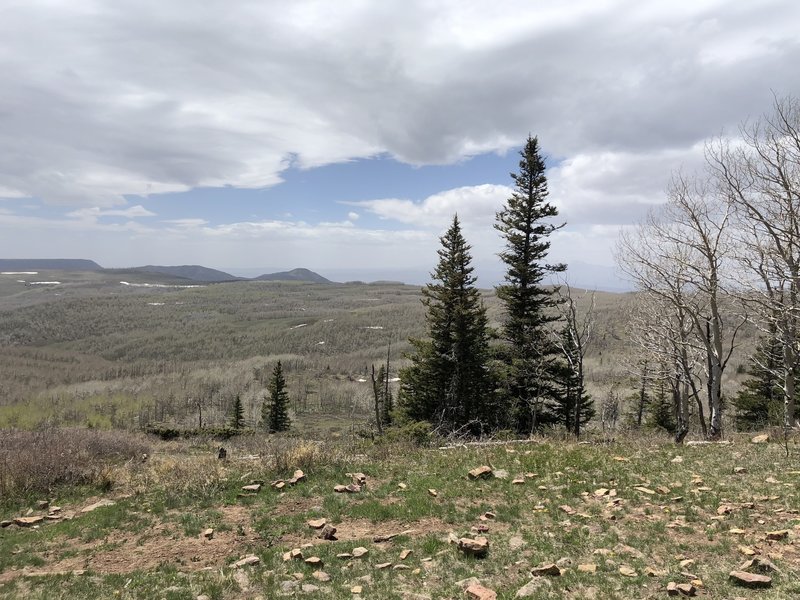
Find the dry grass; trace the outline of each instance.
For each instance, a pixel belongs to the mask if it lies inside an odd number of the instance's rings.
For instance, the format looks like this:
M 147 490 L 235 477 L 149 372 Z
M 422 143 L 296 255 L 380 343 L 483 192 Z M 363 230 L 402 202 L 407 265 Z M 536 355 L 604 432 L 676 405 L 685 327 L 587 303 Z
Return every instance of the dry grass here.
M 112 482 L 111 473 L 115 465 L 128 461 L 138 461 L 149 449 L 150 445 L 143 436 L 118 431 L 108 432 L 83 429 L 57 429 L 51 428 L 33 431 L 0 430 L 0 498 L 7 502 L 36 493 L 46 494 L 58 486 L 89 484 L 107 488 Z

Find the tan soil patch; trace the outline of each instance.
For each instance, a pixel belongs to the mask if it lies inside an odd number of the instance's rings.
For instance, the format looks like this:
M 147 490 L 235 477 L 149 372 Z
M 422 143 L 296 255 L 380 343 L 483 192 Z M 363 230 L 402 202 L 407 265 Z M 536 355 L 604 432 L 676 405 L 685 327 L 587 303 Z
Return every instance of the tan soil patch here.
M 283 497 L 271 513 L 277 516 L 289 516 L 309 512 L 314 506 L 322 506 L 324 501 L 324 497 L 312 497 L 308 498 L 300 497 L 293 497 L 291 498 Z
M 375 523 L 367 519 L 357 519 L 333 524 L 337 529 L 336 536 L 338 541 L 351 541 L 367 539 L 371 541 L 375 536 L 382 535 L 396 534 L 412 529 L 416 535 L 434 532 L 442 532 L 450 530 L 454 527 L 436 518 L 427 518 L 416 521 L 387 520 L 379 523 Z M 315 544 L 330 543 L 315 536 L 316 531 L 310 530 L 305 535 L 287 534 L 281 537 L 279 542 L 293 548 L 308 543 Z
M 90 570 L 102 574 L 115 574 L 151 570 L 163 564 L 175 565 L 180 571 L 197 571 L 208 567 L 217 568 L 223 566 L 229 557 L 237 558 L 245 554 L 249 547 L 260 542 L 260 537 L 249 527 L 251 516 L 248 508 L 240 506 L 219 507 L 225 523 L 231 527 L 231 531 L 216 531 L 211 541 L 201 537 L 184 537 L 175 523 L 159 523 L 139 535 L 128 532 L 114 532 L 105 539 L 84 543 L 70 541 L 70 549 L 76 551 L 79 555 L 46 564 L 45 566 L 19 570 L 10 570 L 0 575 L 0 583 L 31 574 L 56 574 L 80 570 Z M 48 553 L 46 549 L 41 556 L 47 561 Z M 244 535 L 239 535 L 239 525 L 244 529 Z

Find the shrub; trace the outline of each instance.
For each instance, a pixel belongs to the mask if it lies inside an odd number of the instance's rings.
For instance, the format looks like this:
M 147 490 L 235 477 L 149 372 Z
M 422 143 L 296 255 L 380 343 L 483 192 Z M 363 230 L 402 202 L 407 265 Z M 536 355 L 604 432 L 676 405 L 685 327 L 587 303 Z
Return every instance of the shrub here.
M 66 429 L 49 428 L 34 431 L 0 430 L 0 499 L 11 502 L 35 494 L 47 494 L 58 486 L 79 485 L 94 485 L 105 488 L 111 485 L 109 474 L 113 465 L 130 460 L 139 460 L 150 451 L 150 446 L 141 436 L 120 431 L 115 432 L 74 428 Z

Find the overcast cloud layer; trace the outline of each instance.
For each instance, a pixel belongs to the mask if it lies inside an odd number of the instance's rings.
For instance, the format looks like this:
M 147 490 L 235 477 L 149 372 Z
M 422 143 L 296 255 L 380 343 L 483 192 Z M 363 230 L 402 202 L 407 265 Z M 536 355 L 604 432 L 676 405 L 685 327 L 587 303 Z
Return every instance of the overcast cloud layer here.
M 401 248 L 407 266 L 430 265 L 440 231 L 456 209 L 466 222 L 478 262 L 490 263 L 499 249 L 490 222 L 509 191 L 498 182 L 446 190 L 427 198 L 377 198 L 341 206 L 342 221 L 277 221 L 227 222 L 187 214 L 185 220 L 160 220 L 158 205 L 131 198 L 204 187 L 259 188 L 278 185 L 287 166 L 309 167 L 386 154 L 413 165 L 442 164 L 518 146 L 529 132 L 537 134 L 555 166 L 549 172 L 552 196 L 569 224 L 553 243 L 561 259 L 609 264 L 608 248 L 619 227 L 639 217 L 647 206 L 660 201 L 671 169 L 693 169 L 701 162 L 703 140 L 722 132 L 735 133 L 738 123 L 768 110 L 773 94 L 797 94 L 800 89 L 800 4 L 791 0 L 659 2 L 586 0 L 573 2 L 357 1 L 318 2 L 117 0 L 110 2 L 25 0 L 0 6 L 0 246 L 2 256 L 84 256 L 110 265 L 195 262 L 218 266 L 253 266 L 253 251 L 294 252 L 291 266 L 364 268 L 381 256 L 364 250 L 365 245 L 395 257 Z M 18 208 L 33 199 L 68 212 L 24 216 Z M 380 217 L 388 227 L 361 224 L 360 214 Z

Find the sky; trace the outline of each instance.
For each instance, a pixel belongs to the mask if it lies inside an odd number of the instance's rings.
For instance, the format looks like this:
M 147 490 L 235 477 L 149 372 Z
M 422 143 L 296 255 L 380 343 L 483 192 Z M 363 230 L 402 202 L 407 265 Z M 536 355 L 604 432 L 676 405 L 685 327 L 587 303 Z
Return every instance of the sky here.
M 472 249 L 479 285 L 502 280 L 501 240 L 492 227 L 495 215 L 509 195 L 520 148 L 529 134 L 537 136 L 547 159 L 550 196 L 566 225 L 552 236 L 551 260 L 569 263 L 572 284 L 613 287 L 613 246 L 618 233 L 663 201 L 670 174 L 702 169 L 704 141 L 717 135 L 736 137 L 739 125 L 769 111 L 774 98 L 800 94 L 800 3 L 793 0 L 711 1 L 576 0 L 572 2 L 440 0 L 367 1 L 177 0 L 1 0 L 0 17 L 0 258 L 89 258 L 106 267 L 200 264 L 243 276 L 303 266 L 335 280 L 393 279 L 422 284 L 435 265 L 438 240 L 457 211 Z

